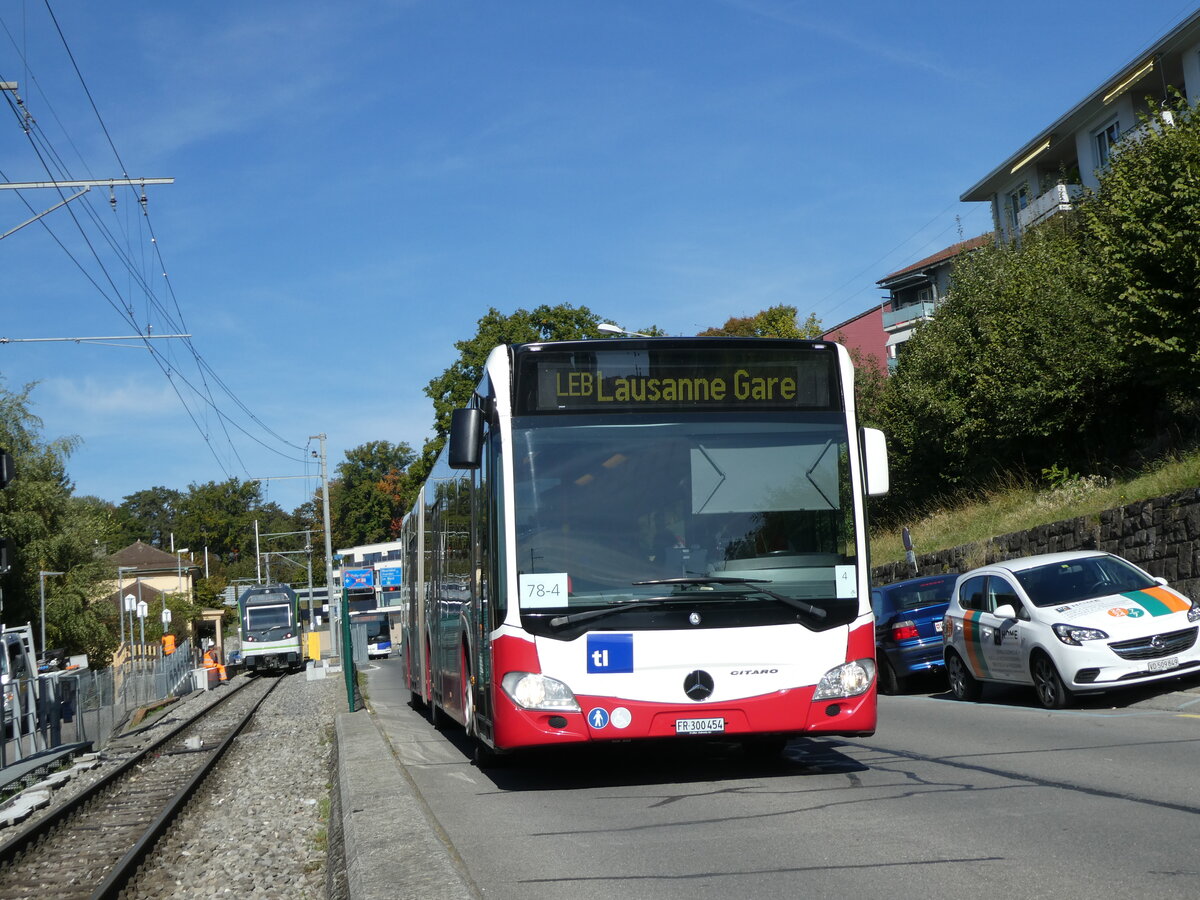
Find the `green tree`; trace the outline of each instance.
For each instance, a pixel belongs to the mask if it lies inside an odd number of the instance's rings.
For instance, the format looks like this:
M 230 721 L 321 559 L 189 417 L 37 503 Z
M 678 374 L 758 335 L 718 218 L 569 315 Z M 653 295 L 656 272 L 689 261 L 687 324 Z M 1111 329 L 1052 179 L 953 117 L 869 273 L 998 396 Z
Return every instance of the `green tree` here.
M 384 441 L 370 441 L 347 451 L 345 460 L 337 465 L 337 477 L 330 487 L 330 508 L 335 546 L 340 547 L 382 542 L 393 539 L 398 532 L 398 524 L 405 508 L 404 473 L 416 457 L 409 444 Z
M 434 436 L 426 442 L 419 457 L 408 470 L 411 482 L 418 485 L 424 481 L 448 434 L 452 411 L 467 405 L 481 378 L 487 356 L 493 348 L 504 344 L 556 340 L 595 339 L 606 337 L 597 327 L 602 320 L 588 308 L 562 304 L 555 306 L 543 305 L 531 310 L 519 309 L 510 315 L 505 315 L 493 307 L 478 320 L 476 333 L 472 338 L 455 342 L 459 357 L 440 375 L 429 382 L 424 391 L 434 404 Z
M 452 410 L 466 406 L 481 377 L 487 356 L 494 347 L 505 344 L 604 337 L 597 327 L 601 320 L 587 308 L 563 304 L 556 306 L 543 305 L 531 310 L 519 309 L 507 316 L 493 307 L 478 320 L 476 334 L 471 338 L 454 343 L 460 355 L 441 375 L 430 381 L 424 391 L 433 401 L 435 413 L 434 430 L 437 450 L 448 433 Z
M 97 559 L 97 548 L 105 546 L 113 534 L 113 519 L 108 506 L 91 498 L 75 498 L 66 471 L 66 458 L 79 442 L 75 436 L 46 441 L 42 436 L 42 422 L 31 410 L 32 383 L 18 392 L 9 391 L 0 380 L 0 445 L 13 455 L 15 476 L 5 491 L 0 491 L 0 534 L 8 540 L 11 571 L 3 578 L 5 622 L 41 622 L 41 570 L 65 573 L 45 578 L 48 645 L 64 647 L 69 653 L 100 652 L 112 638 L 107 634 L 103 610 L 92 610 L 87 601 L 97 595 L 109 574 Z
M 170 549 L 170 535 L 178 529 L 177 518 L 183 496 L 182 492 L 161 486 L 156 486 L 127 495 L 117 509 L 117 522 L 120 529 L 121 547 L 139 540 L 161 549 Z
M 1193 423 L 1200 410 L 1200 204 L 1200 115 L 1184 101 L 1173 111 L 1174 125 L 1165 125 L 1160 119 L 1144 120 L 1140 137 L 1126 136 L 1101 176 L 1098 194 L 1080 207 L 1083 225 L 1090 240 L 1085 266 L 1103 304 L 1102 322 L 1107 323 L 1130 363 L 1131 376 L 1145 387 L 1144 402 L 1163 396 L 1176 424 Z
M 259 518 L 259 533 L 272 533 L 277 529 L 288 530 L 289 521 L 275 504 L 263 506 L 261 483 L 231 478 L 221 482 L 192 483 L 179 499 L 176 516 L 175 547 L 189 547 L 193 554 L 201 554 L 206 546 L 210 553 L 222 558 L 232 555 L 234 551 L 253 557 L 254 521 Z
M 986 247 L 961 256 L 955 264 L 952 288 L 934 320 L 919 328 L 907 344 L 881 398 L 880 417 L 892 454 L 895 491 L 891 503 L 915 503 L 987 484 L 1001 473 L 1033 473 L 1054 463 L 1076 467 L 1092 458 L 1111 458 L 1120 435 L 1111 426 L 1114 408 L 1122 408 L 1124 368 L 1113 336 L 1096 323 L 1105 315 L 1084 272 L 1082 238 L 1072 216 L 1061 216 L 1027 234 L 1020 246 Z
M 798 324 L 798 311 L 796 307 L 787 305 L 777 305 L 761 311 L 750 317 L 730 317 L 722 326 L 710 328 L 700 332 L 698 336 L 727 336 L 808 339 L 819 338 L 823 332 L 820 321 L 814 314 L 810 314 L 802 326 Z

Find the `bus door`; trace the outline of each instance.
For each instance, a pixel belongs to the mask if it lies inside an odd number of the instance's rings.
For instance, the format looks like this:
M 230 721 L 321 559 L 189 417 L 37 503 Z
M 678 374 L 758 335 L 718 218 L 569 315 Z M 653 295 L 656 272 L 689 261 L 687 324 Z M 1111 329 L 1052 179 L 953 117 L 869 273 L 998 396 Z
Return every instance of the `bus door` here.
M 500 484 L 495 475 L 499 458 L 499 433 L 491 430 L 485 423 L 480 469 L 472 471 L 472 542 L 471 546 L 472 596 L 470 623 L 472 657 L 469 668 L 475 684 L 470 685 L 474 708 L 474 731 L 478 736 L 493 739 L 492 691 L 488 689 L 492 682 L 491 632 L 503 621 L 503 609 L 496 604 L 494 591 L 499 584 L 495 569 L 497 560 L 495 535 L 502 522 L 499 507 Z

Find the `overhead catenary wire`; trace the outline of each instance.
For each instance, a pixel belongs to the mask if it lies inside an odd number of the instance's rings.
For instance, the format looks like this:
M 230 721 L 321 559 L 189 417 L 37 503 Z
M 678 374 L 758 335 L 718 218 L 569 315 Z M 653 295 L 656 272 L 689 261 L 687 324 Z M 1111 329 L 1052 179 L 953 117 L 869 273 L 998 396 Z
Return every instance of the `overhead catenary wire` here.
M 135 237 L 115 219 L 122 236 L 118 237 L 87 198 L 82 202 L 83 213 L 70 212 L 70 218 L 83 243 L 92 264 L 85 264 L 50 223 L 42 221 L 43 229 L 103 299 L 139 334 L 148 334 L 151 318 L 158 318 L 170 329 L 187 332 L 186 319 L 163 258 L 162 248 L 151 219 L 144 191 L 129 185 L 142 214 L 136 229 L 148 237 L 152 259 L 162 273 L 161 288 L 167 303 L 145 273 L 148 266 L 145 248 L 138 261 L 128 249 Z M 197 373 L 196 384 L 181 371 L 170 348 L 165 353 L 155 348 L 150 341 L 142 341 L 224 473 L 230 475 L 197 411 L 181 389 L 181 385 L 214 416 L 226 444 L 244 472 L 246 468 L 233 438 L 236 432 L 285 459 L 308 464 L 307 455 L 293 456 L 287 449 L 303 454 L 305 448 L 275 432 L 244 402 L 206 360 L 191 337 L 183 340 Z M 70 168 L 23 101 L 9 95 L 8 102 L 18 124 L 26 134 L 41 167 L 54 181 L 70 180 Z M 123 176 L 128 177 L 128 170 L 48 0 L 45 8 L 100 128 Z M 98 248 L 104 244 L 129 275 L 129 285 L 122 291 Z M 223 394 L 237 411 L 272 440 L 260 439 L 217 399 L 218 393 Z M 92 172 L 50 104 L 52 120 L 57 123 L 84 169 Z M 135 291 L 146 298 L 146 325 L 141 324 L 130 295 Z M 27 79 L 44 96 L 24 52 L 17 48 Z M 88 225 L 103 237 L 99 246 L 89 235 Z M 3 24 L 10 41 L 17 46 L 11 30 Z M 26 197 L 20 201 L 33 210 Z

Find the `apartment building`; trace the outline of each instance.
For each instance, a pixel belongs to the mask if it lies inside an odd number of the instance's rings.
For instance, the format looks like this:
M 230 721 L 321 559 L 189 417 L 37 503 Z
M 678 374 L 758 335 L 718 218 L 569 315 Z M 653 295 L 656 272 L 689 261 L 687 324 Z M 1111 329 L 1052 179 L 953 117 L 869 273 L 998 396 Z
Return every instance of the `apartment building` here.
M 995 230 L 1001 241 L 1017 241 L 1023 231 L 1070 207 L 1086 190 L 1098 187 L 1097 171 L 1102 171 L 1122 141 L 1135 140 L 1149 127 L 1169 126 L 1173 119 L 1171 111 L 1175 90 L 1194 104 L 1200 97 L 1200 10 L 1195 11 L 1178 26 L 1135 57 L 1054 122 L 1037 133 L 960 197 L 963 202 L 989 202 Z

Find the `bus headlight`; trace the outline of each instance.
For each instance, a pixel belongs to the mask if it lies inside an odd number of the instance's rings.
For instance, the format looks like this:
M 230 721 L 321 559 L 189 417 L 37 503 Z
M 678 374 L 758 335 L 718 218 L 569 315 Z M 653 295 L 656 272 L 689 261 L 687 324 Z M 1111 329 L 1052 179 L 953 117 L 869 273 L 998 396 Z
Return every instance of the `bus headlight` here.
M 580 712 L 580 707 L 569 687 L 560 681 L 540 674 L 521 672 L 509 672 L 503 678 L 501 684 L 503 690 L 514 703 L 525 709 L 534 710 Z
M 832 669 L 825 673 L 820 680 L 813 696 L 813 700 L 822 700 L 841 699 L 861 695 L 869 689 L 875 674 L 875 661 L 868 659 L 860 659 L 843 664 Z

